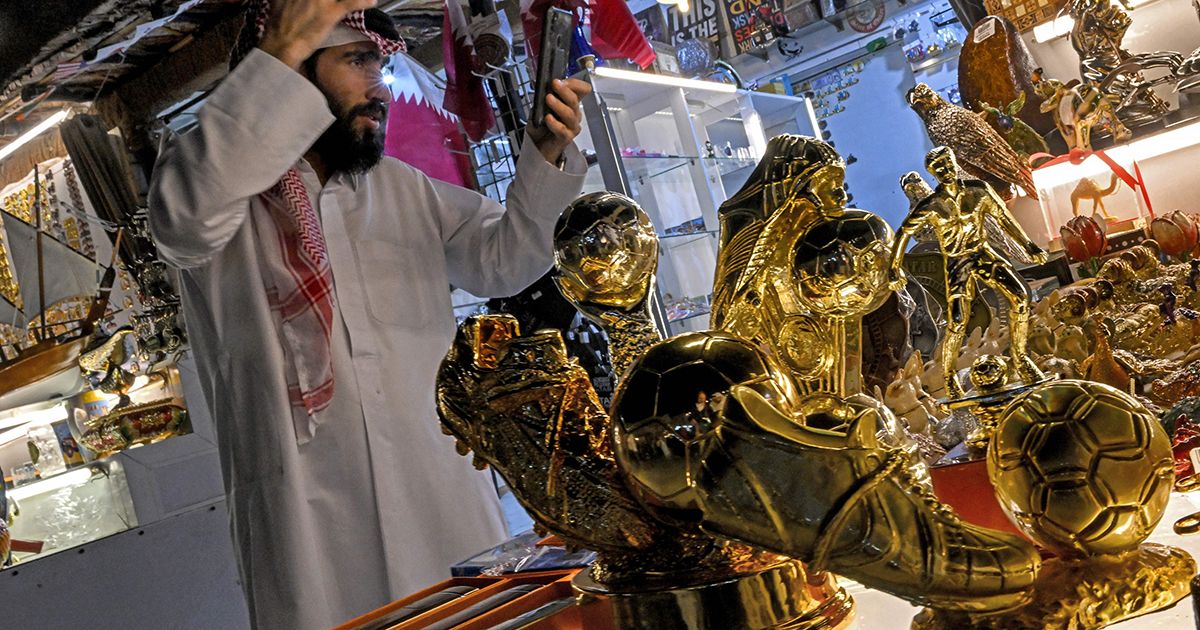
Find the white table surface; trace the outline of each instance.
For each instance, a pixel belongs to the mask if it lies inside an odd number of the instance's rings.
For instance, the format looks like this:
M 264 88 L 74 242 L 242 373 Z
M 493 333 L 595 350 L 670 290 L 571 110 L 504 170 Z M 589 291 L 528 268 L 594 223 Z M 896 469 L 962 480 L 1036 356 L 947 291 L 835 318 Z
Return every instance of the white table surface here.
M 853 596 L 856 606 L 854 619 L 847 628 L 851 630 L 887 630 L 909 628 L 912 619 L 920 609 L 896 597 L 868 588 L 844 578 L 840 578 L 849 593 Z M 1186 536 L 1175 535 L 1171 527 L 1177 519 L 1200 510 L 1200 491 L 1187 494 L 1173 493 L 1164 516 L 1147 542 L 1154 542 L 1184 549 L 1195 558 L 1200 558 L 1200 533 Z M 1126 630 L 1191 630 L 1196 627 L 1193 614 L 1192 598 L 1188 596 L 1170 608 L 1122 622 L 1110 627 Z

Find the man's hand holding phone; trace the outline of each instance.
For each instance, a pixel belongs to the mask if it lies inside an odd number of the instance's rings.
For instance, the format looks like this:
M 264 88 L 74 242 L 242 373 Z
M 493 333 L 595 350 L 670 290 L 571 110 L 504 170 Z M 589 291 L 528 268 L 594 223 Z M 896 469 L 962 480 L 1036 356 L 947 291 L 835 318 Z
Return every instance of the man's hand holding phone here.
M 554 79 L 550 84 L 550 88 L 545 97 L 545 106 L 547 113 L 537 126 L 532 124 L 528 127 L 529 135 L 547 161 L 554 165 L 558 163 L 566 147 L 570 145 L 580 133 L 582 121 L 581 99 L 591 93 L 592 87 L 589 83 L 576 79 Z

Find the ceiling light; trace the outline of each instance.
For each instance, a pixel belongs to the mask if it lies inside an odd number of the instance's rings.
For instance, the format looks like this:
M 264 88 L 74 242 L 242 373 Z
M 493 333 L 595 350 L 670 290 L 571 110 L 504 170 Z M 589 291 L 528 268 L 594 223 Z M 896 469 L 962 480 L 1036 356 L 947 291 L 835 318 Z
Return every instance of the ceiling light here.
M 56 125 L 67 117 L 68 113 L 66 110 L 61 110 L 43 121 L 12 142 L 0 149 L 0 160 L 4 159 L 22 146 L 48 129 Z

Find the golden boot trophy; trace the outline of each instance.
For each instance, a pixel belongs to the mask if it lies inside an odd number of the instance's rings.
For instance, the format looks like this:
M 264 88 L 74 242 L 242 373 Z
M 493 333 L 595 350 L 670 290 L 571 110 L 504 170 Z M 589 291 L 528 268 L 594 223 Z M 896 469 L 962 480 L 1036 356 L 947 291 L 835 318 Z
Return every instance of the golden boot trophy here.
M 801 562 L 712 536 L 684 520 L 652 514 L 638 501 L 615 457 L 609 420 L 599 403 L 584 370 L 568 356 L 558 331 L 540 331 L 522 338 L 512 317 L 488 315 L 469 318 L 461 327 L 437 377 L 437 401 L 443 429 L 457 438 L 460 455 L 473 451 L 477 465 L 490 465 L 503 477 L 542 531 L 554 532 L 569 545 L 598 551 L 597 561 L 575 581 L 587 605 L 608 606 L 613 629 L 700 630 L 791 628 L 812 629 L 837 627 L 850 616 L 854 603 L 829 574 L 808 572 Z M 758 374 L 748 365 L 741 372 L 752 380 Z
M 889 447 L 878 438 L 877 428 L 891 412 L 868 397 L 806 410 L 807 396 L 797 395 L 788 377 L 754 346 L 725 332 L 683 334 L 656 345 L 632 369 L 613 403 L 614 454 L 634 493 L 652 514 L 678 522 L 697 524 L 705 531 L 807 561 L 812 568 L 826 569 L 917 603 L 955 610 L 986 611 L 1008 608 L 1024 602 L 1040 563 L 1034 548 L 1018 537 L 964 523 L 929 492 L 910 451 Z M 845 433 L 812 428 L 821 423 L 849 426 Z

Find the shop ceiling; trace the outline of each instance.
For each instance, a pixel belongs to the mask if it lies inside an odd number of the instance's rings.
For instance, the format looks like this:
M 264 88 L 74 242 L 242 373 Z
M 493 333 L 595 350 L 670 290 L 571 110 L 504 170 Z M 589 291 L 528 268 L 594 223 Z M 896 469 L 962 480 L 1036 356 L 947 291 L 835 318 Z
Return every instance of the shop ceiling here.
M 105 99 L 145 113 L 204 87 L 193 84 L 215 81 L 241 26 L 248 0 L 40 0 L 33 2 L 5 1 L 0 13 L 0 147 L 67 105 L 79 106 Z M 440 35 L 442 20 L 442 0 L 394 0 L 380 5 L 395 17 L 411 50 L 420 59 Z

